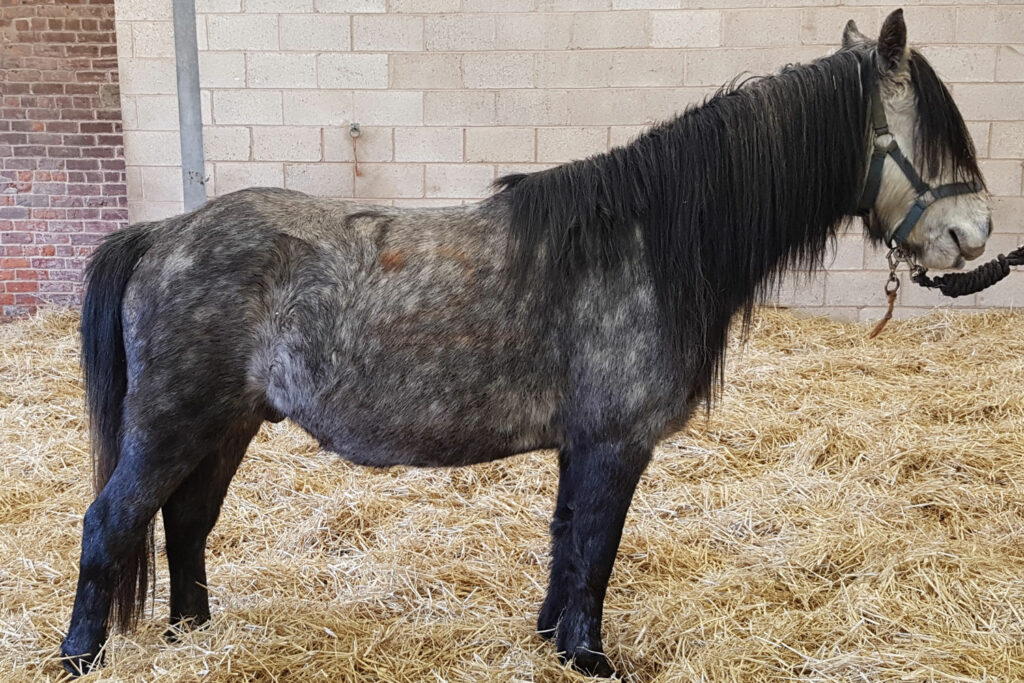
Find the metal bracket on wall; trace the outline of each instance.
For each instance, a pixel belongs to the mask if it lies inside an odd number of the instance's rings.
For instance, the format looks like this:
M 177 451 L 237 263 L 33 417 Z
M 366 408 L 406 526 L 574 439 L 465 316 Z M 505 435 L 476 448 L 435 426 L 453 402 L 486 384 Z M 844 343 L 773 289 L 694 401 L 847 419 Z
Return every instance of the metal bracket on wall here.
M 357 177 L 362 175 L 359 169 L 357 147 L 357 140 L 362 134 L 361 128 L 359 122 L 352 122 L 349 127 L 349 132 L 352 142 L 354 169 L 354 173 Z

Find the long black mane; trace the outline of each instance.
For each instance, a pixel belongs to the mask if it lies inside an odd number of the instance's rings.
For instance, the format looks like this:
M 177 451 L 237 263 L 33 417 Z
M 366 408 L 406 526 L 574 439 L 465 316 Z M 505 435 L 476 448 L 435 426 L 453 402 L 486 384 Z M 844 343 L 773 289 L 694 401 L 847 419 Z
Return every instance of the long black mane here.
M 698 385 L 708 392 L 721 376 L 722 353 L 733 313 L 740 311 L 746 329 L 754 305 L 776 290 L 786 268 L 816 269 L 842 221 L 855 212 L 866 171 L 869 122 L 866 90 L 874 87 L 873 49 L 848 48 L 808 64 L 787 66 L 778 74 L 728 86 L 700 105 L 647 131 L 626 147 L 536 173 L 505 176 L 497 181 L 497 200 L 507 200 L 511 213 L 510 257 L 513 276 L 561 296 L 595 268 L 613 268 L 631 258 L 645 258 L 663 317 L 669 344 L 681 362 L 698 356 Z M 961 119 L 949 96 L 922 56 L 914 54 L 914 74 L 923 74 L 922 108 L 942 104 L 921 120 L 922 140 L 939 142 L 939 150 L 925 150 L 928 165 L 944 163 L 950 145 L 967 152 L 954 156 L 956 167 L 973 170 L 965 159 L 974 156 Z

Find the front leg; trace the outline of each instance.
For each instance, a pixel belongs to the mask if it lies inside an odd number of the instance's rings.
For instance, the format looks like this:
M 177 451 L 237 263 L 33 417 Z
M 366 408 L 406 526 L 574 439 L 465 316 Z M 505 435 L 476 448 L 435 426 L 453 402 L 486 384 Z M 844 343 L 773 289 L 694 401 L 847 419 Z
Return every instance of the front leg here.
M 551 583 L 539 626 L 549 626 L 552 615 L 557 614 L 556 642 L 560 658 L 582 672 L 590 675 L 611 676 L 614 672 L 603 652 L 601 636 L 601 625 L 604 597 L 620 540 L 624 522 L 637 482 L 651 456 L 650 448 L 634 446 L 608 441 L 574 443 L 563 455 L 559 486 L 559 506 L 553 526 L 553 557 Z M 563 502 L 568 518 L 559 519 L 558 514 Z
M 538 618 L 537 629 L 542 638 L 551 639 L 555 638 L 557 625 L 562 615 L 567 597 L 565 585 L 569 555 L 567 551 L 570 546 L 565 540 L 571 529 L 572 511 L 569 499 L 570 485 L 567 473 L 569 458 L 568 451 L 563 448 L 558 453 L 559 469 L 559 480 L 556 504 L 550 527 L 551 538 L 551 559 L 548 590 Z

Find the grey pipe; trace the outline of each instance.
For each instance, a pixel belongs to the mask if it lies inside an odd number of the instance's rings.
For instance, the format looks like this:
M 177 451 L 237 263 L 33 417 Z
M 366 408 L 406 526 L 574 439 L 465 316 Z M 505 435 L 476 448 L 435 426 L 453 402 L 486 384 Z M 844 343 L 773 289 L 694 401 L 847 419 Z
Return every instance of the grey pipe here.
M 184 205 L 186 212 L 199 207 L 206 201 L 205 176 L 198 57 L 194 0 L 173 0 L 173 24 L 176 66 L 182 177 Z

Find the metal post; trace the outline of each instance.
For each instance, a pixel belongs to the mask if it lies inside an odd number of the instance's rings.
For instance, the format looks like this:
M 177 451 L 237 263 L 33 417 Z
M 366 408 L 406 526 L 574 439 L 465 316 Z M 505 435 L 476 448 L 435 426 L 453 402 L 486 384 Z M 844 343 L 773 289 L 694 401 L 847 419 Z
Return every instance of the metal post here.
M 195 9 L 193 0 L 173 0 L 173 24 L 176 64 L 177 86 L 184 208 L 189 212 L 206 202 L 204 161 Z

